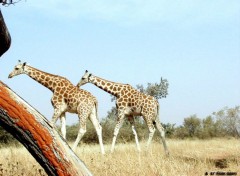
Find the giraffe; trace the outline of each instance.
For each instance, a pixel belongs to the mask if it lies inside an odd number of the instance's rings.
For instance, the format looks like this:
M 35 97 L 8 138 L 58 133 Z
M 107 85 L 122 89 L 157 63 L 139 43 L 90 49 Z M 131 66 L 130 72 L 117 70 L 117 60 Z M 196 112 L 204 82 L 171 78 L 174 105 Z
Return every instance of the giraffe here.
M 101 152 L 103 154 L 105 154 L 104 148 L 102 140 L 102 128 L 99 122 L 97 114 L 97 109 L 98 103 L 96 98 L 90 93 L 73 85 L 70 81 L 63 77 L 44 72 L 28 65 L 24 61 L 24 63 L 19 62 L 14 68 L 14 69 L 9 75 L 9 79 L 20 74 L 25 74 L 27 75 L 53 92 L 53 95 L 51 99 L 51 102 L 54 108 L 54 112 L 51 123 L 53 127 L 58 119 L 60 117 L 61 125 L 61 132 L 65 140 L 66 138 L 66 124 L 65 113 L 67 112 L 74 113 L 78 114 L 79 120 L 79 131 L 76 139 L 72 147 L 75 152 L 78 144 L 86 131 L 86 122 L 88 117 L 94 126 L 98 136 Z
M 128 84 L 124 84 L 112 82 L 101 78 L 94 75 L 90 73 L 86 70 L 85 74 L 83 76 L 80 80 L 77 85 L 79 87 L 87 83 L 91 83 L 103 90 L 111 94 L 116 97 L 116 105 L 118 113 L 117 122 L 114 130 L 114 134 L 112 142 L 111 151 L 113 153 L 117 137 L 117 136 L 126 116 L 130 122 L 132 126 L 132 130 L 135 137 L 135 141 L 137 146 L 137 150 L 140 151 L 140 148 L 137 135 L 134 124 L 134 116 L 142 116 L 146 123 L 148 127 L 149 133 L 149 137 L 147 143 L 147 149 L 151 142 L 156 128 L 159 130 L 165 152 L 168 156 L 169 152 L 165 140 L 165 134 L 164 129 L 161 124 L 158 117 L 159 113 L 159 104 L 157 100 L 153 97 L 149 95 L 146 95 L 140 92 Z

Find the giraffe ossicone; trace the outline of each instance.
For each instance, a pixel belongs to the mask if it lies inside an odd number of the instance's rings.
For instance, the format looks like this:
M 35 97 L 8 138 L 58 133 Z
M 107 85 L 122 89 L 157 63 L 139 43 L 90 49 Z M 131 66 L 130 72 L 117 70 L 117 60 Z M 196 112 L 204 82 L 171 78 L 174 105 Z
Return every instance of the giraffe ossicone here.
M 75 151 L 78 144 L 86 131 L 86 122 L 88 117 L 94 126 L 98 136 L 101 152 L 103 155 L 105 152 L 102 140 L 102 128 L 99 122 L 97 113 L 98 103 L 96 98 L 89 92 L 79 88 L 75 86 L 67 79 L 63 77 L 45 72 L 30 66 L 26 64 L 26 62 L 23 63 L 19 62 L 14 68 L 12 72 L 10 73 L 8 77 L 11 78 L 18 75 L 23 74 L 27 75 L 53 92 L 53 96 L 52 97 L 51 102 L 54 108 L 54 113 L 51 121 L 54 126 L 59 117 L 61 121 L 61 131 L 64 138 L 66 139 L 66 122 L 65 113 L 67 112 L 74 113 L 78 114 L 79 120 L 79 131 L 76 139 L 73 145 L 73 150 Z
M 156 128 L 159 130 L 165 152 L 168 156 L 169 152 L 166 144 L 165 137 L 165 132 L 159 120 L 159 104 L 157 100 L 153 97 L 142 93 L 128 84 L 114 83 L 116 82 L 109 81 L 91 74 L 86 69 L 85 73 L 80 80 L 77 85 L 79 87 L 87 83 L 91 83 L 103 90 L 111 94 L 116 97 L 116 104 L 118 113 L 117 122 L 114 130 L 114 134 L 112 142 L 111 151 L 113 153 L 117 137 L 117 136 L 126 116 L 130 122 L 132 126 L 132 130 L 135 137 L 135 141 L 138 149 L 140 152 L 140 145 L 139 147 L 138 137 L 135 129 L 134 120 L 134 116 L 142 116 L 146 123 L 148 127 L 149 133 L 149 137 L 147 143 L 147 147 L 149 147 L 153 137 Z

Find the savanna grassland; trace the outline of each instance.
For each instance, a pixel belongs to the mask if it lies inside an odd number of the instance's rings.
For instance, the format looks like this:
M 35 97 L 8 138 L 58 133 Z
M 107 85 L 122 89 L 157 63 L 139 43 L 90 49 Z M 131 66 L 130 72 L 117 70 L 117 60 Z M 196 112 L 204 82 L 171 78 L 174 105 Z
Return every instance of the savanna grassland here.
M 105 147 L 107 154 L 103 156 L 100 153 L 100 149 L 98 145 L 88 145 L 82 144 L 77 150 L 77 154 L 85 163 L 93 174 L 94 175 L 102 175 L 106 176 L 113 175 L 119 176 L 124 175 L 142 175 L 150 176 L 161 175 L 165 176 L 182 175 L 182 176 L 203 175 L 207 173 L 220 171 L 223 172 L 236 172 L 240 176 L 240 141 L 232 138 L 233 139 L 222 139 L 200 140 L 168 140 L 168 144 L 170 152 L 170 156 L 168 157 L 164 155 L 163 146 L 159 143 L 153 142 L 148 153 L 144 147 L 144 143 L 141 142 L 142 152 L 137 152 L 134 143 L 128 144 L 123 144 L 117 143 L 114 154 L 110 154 L 110 145 L 105 145 Z M 0 150 L 1 153 L 0 158 L 0 176 L 21 175 L 25 175 L 29 176 L 38 175 L 46 175 L 43 170 L 30 154 L 27 151 L 24 147 L 10 146 L 12 147 L 1 147 Z

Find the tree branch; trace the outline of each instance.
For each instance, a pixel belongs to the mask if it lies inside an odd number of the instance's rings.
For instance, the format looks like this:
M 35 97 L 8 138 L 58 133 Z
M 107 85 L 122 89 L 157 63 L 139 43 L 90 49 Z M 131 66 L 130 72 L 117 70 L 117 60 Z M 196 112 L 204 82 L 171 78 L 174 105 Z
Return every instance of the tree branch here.
M 21 0 L 16 1 L 10 0 L 0 0 L 0 3 L 2 3 L 2 5 L 7 6 L 14 4 L 15 4 L 21 1 Z
M 16 94 L 10 88 L 0 81 L 0 125 L 6 130 L 14 136 L 17 140 L 21 142 L 37 161 L 44 169 L 48 175 L 74 176 L 75 175 L 91 175 L 90 171 L 89 171 L 85 165 L 74 153 L 70 148 L 62 137 L 58 135 L 57 131 L 50 125 L 48 120 L 36 110 L 25 101 Z

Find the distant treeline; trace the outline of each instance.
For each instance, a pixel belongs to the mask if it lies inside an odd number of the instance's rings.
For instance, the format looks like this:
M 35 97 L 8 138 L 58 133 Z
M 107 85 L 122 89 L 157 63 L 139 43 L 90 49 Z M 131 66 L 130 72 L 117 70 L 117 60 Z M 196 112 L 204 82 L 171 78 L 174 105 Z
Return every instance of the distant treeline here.
M 200 118 L 196 115 L 192 115 L 188 117 L 184 118 L 182 125 L 178 126 L 168 123 L 163 125 L 166 131 L 166 138 L 185 139 L 207 139 L 221 137 L 231 137 L 240 138 L 240 106 L 235 106 L 237 107 L 231 108 L 226 107 L 217 112 L 215 112 L 205 118 Z M 111 143 L 113 135 L 114 128 L 116 123 L 117 113 L 116 108 L 112 108 L 108 113 L 106 118 L 102 119 L 101 124 L 103 128 L 103 139 L 104 143 Z M 134 142 L 134 135 L 133 135 L 130 123 L 126 120 L 121 129 L 119 133 L 118 142 L 125 143 L 130 142 Z M 138 135 L 140 141 L 146 141 L 148 137 L 148 131 L 147 127 L 145 123 L 141 117 L 135 117 L 135 124 Z M 86 143 L 98 143 L 97 135 L 93 126 L 89 120 L 87 126 L 87 131 L 84 136 L 81 142 Z M 0 143 L 2 144 L 17 143 L 17 141 L 8 133 L 0 127 Z M 74 141 L 77 136 L 79 127 L 78 123 L 67 127 L 67 141 Z M 157 130 L 154 136 L 154 140 L 160 140 Z M 59 129 L 59 134 L 61 134 L 60 131 Z
M 188 117 L 184 118 L 182 125 L 178 126 L 175 124 L 166 123 L 168 124 L 162 124 L 165 129 L 167 138 L 175 138 L 180 139 L 191 138 L 206 139 L 218 137 L 231 137 L 240 138 L 240 106 L 235 106 L 237 107 L 231 108 L 226 107 L 204 118 L 200 118 L 195 115 L 191 115 Z M 142 85 L 138 85 L 136 86 L 139 91 L 149 95 L 153 96 L 157 99 L 166 98 L 168 94 L 168 90 L 169 84 L 167 79 L 160 78 L 160 83 L 148 83 L 146 88 Z M 116 123 L 117 111 L 114 106 L 108 113 L 106 117 L 100 121 L 103 128 L 103 139 L 104 143 L 109 143 L 112 141 L 114 128 Z M 134 141 L 134 137 L 130 123 L 126 120 L 121 129 L 117 140 L 119 142 L 127 142 Z M 145 123 L 142 118 L 136 117 L 135 120 L 135 125 L 139 139 L 144 140 L 148 139 L 148 129 Z M 94 128 L 92 124 L 88 120 L 87 127 L 87 131 L 83 137 L 81 142 L 88 143 L 98 143 L 97 135 Z M 67 126 L 67 141 L 74 141 L 78 135 L 79 123 L 71 126 Z M 5 144 L 16 142 L 14 138 L 0 127 L 0 143 Z M 159 138 L 159 135 L 155 134 L 154 137 L 155 140 Z M 113 96 L 112 101 L 116 100 Z M 155 133 L 158 133 L 157 129 Z

